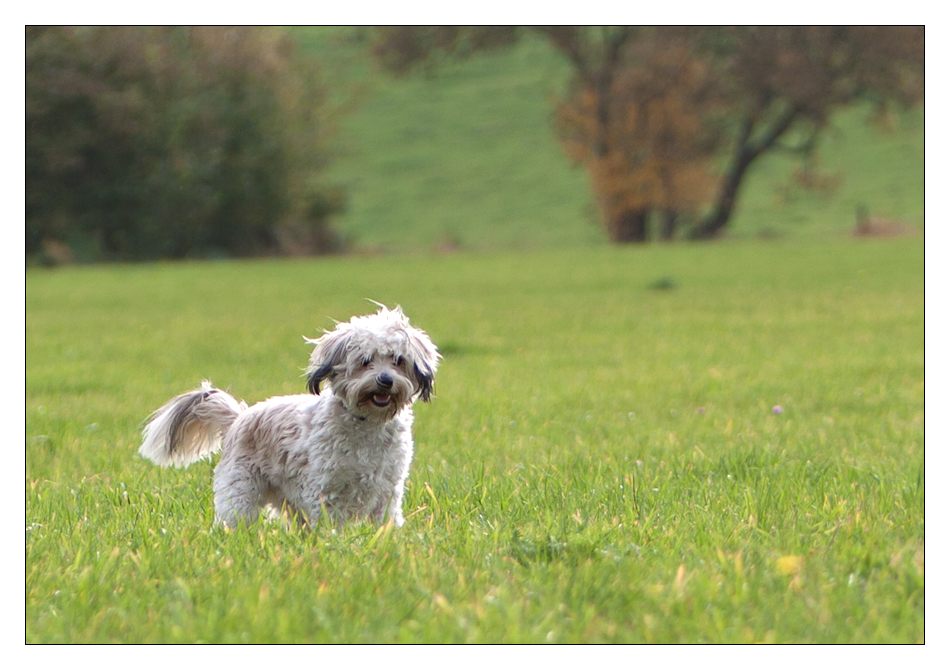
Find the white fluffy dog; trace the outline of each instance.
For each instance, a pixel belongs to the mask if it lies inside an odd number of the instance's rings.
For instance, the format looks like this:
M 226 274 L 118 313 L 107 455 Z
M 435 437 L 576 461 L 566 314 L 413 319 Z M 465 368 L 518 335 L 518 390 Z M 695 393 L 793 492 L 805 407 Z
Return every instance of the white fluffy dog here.
M 161 466 L 186 466 L 222 449 L 222 457 L 214 473 L 214 499 L 217 521 L 229 527 L 257 518 L 264 508 L 287 509 L 313 522 L 324 512 L 338 524 L 350 518 L 369 518 L 381 524 L 389 517 L 396 525 L 403 525 L 402 497 L 413 453 L 411 404 L 418 398 L 429 401 L 440 354 L 424 332 L 411 326 L 399 306 L 391 311 L 382 305 L 376 314 L 354 317 L 316 340 L 307 373 L 310 394 L 274 397 L 250 407 L 204 381 L 196 390 L 178 396 L 148 417 L 139 453 Z M 321 394 L 320 384 L 328 382 Z

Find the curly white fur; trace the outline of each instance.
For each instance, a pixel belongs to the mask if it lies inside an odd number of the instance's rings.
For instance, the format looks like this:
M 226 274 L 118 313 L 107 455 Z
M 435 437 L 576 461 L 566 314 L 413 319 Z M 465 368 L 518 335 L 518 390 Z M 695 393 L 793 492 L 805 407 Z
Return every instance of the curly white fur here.
M 311 343 L 316 345 L 307 371 L 310 394 L 275 397 L 250 407 L 204 381 L 199 388 L 172 399 L 147 420 L 139 453 L 161 466 L 186 466 L 221 450 L 223 455 L 214 473 L 214 497 L 217 522 L 230 526 L 254 519 L 267 507 L 288 509 L 312 521 L 327 512 L 337 523 L 353 518 L 369 518 L 381 523 L 389 518 L 397 525 L 403 525 L 402 497 L 413 453 L 412 404 L 416 399 L 429 400 L 440 355 L 426 333 L 411 326 L 399 306 L 392 310 L 382 306 L 376 314 L 354 317 Z

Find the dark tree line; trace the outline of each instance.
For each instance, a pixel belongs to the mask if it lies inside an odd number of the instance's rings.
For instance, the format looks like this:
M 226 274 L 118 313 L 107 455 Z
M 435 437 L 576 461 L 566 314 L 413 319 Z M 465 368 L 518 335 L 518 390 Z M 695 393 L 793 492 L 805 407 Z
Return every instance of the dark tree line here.
M 342 194 L 321 184 L 320 176 L 328 158 L 326 137 L 331 128 L 317 71 L 297 55 L 290 40 L 282 32 L 250 28 L 26 28 L 26 253 L 39 254 L 52 245 L 84 249 L 87 258 L 133 259 L 203 255 L 247 255 L 327 252 L 338 245 L 327 218 L 342 207 Z
M 661 219 L 660 236 L 671 239 L 687 218 L 686 236 L 700 240 L 717 236 L 728 226 L 749 170 L 763 155 L 780 148 L 809 155 L 834 110 L 865 100 L 882 112 L 894 105 L 907 107 L 922 101 L 924 93 L 924 29 L 920 27 L 754 27 L 676 28 L 590 27 L 406 27 L 375 29 L 371 48 L 377 61 L 398 75 L 419 67 L 432 68 L 445 58 L 465 58 L 486 50 L 504 48 L 530 32 L 541 36 L 569 62 L 572 74 L 566 94 L 556 104 L 557 134 L 570 158 L 587 169 L 611 241 L 647 241 L 650 218 Z M 723 156 L 726 167 L 714 168 Z

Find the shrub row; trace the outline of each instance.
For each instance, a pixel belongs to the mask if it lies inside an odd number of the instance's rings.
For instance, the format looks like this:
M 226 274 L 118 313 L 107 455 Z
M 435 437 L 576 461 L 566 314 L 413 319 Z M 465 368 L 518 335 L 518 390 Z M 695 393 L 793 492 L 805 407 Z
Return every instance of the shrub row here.
M 341 243 L 329 225 L 329 216 L 343 209 L 343 193 L 320 182 L 329 154 L 328 140 L 332 126 L 325 93 L 314 65 L 296 56 L 291 40 L 282 31 L 253 28 L 54 28 L 27 28 L 26 45 L 26 254 L 52 261 L 75 255 L 85 260 L 135 259 L 325 253 L 336 250 Z

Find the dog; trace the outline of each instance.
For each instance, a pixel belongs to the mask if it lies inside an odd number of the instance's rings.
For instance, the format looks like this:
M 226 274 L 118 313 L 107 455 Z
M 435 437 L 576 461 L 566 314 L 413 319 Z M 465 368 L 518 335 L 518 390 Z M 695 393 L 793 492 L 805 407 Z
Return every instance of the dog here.
M 213 485 L 216 522 L 230 528 L 255 520 L 264 512 L 287 511 L 307 526 L 326 514 L 338 525 L 355 518 L 403 526 L 402 499 L 413 453 L 412 405 L 418 398 L 427 403 L 433 394 L 434 378 L 441 356 L 426 332 L 412 327 L 400 307 L 390 310 L 377 302 L 378 313 L 355 317 L 315 340 L 303 338 L 315 346 L 306 371 L 308 394 L 274 397 L 249 407 L 205 380 L 199 388 L 174 398 L 147 418 L 139 453 L 159 466 L 186 466 L 221 451 L 221 459 L 214 472 Z

